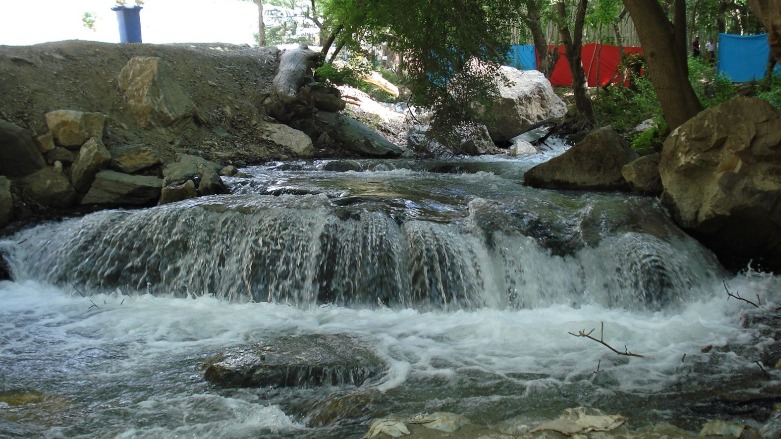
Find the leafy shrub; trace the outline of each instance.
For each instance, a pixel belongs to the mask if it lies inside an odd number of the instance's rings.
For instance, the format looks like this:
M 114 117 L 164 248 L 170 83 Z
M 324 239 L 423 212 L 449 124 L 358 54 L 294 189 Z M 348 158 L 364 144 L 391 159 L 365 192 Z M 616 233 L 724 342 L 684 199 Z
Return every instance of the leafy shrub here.
M 736 96 L 736 89 L 731 80 L 719 74 L 715 67 L 700 58 L 689 57 L 689 78 L 694 90 L 704 107 L 711 107 L 727 101 Z
M 315 76 L 318 81 L 324 82 L 328 82 L 334 85 L 349 85 L 358 88 L 361 82 L 361 78 L 367 76 L 371 71 L 371 64 L 363 58 L 356 58 L 349 61 L 351 62 L 345 63 L 339 61 L 321 66 L 315 72 Z
M 318 81 L 325 82 L 335 85 L 348 85 L 356 88 L 368 94 L 375 100 L 381 102 L 395 102 L 397 98 L 385 91 L 373 85 L 361 80 L 361 78 L 368 76 L 371 72 L 371 64 L 361 58 L 346 64 L 342 63 L 325 64 L 315 70 L 315 76 Z M 386 79 L 395 84 L 396 77 L 395 73 L 385 69 L 378 70 Z
M 774 77 L 764 79 L 760 85 L 762 90 L 756 96 L 767 101 L 776 108 L 781 109 L 781 77 L 777 76 L 772 76 Z

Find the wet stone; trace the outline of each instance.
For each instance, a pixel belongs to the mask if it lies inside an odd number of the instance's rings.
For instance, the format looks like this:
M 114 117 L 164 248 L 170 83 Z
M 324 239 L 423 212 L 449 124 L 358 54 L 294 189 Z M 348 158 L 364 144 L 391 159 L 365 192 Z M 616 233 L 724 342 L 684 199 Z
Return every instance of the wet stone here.
M 362 340 L 347 335 L 306 335 L 275 338 L 250 345 L 231 348 L 206 360 L 204 378 L 208 381 L 225 387 L 306 387 L 330 385 L 352 385 L 359 386 L 368 379 L 378 375 L 385 371 L 386 365 L 376 354 L 365 346 Z

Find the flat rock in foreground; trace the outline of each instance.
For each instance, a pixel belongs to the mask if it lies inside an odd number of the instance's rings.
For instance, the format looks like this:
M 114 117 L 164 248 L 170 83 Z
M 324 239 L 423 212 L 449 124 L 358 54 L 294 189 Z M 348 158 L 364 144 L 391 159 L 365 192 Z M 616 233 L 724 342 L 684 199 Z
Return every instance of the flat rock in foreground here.
M 219 385 L 231 387 L 306 387 L 326 385 L 353 385 L 360 386 L 364 381 L 385 371 L 386 367 L 384 362 L 358 339 L 344 335 L 308 335 L 282 337 L 249 345 L 231 348 L 206 360 L 204 376 L 206 380 Z

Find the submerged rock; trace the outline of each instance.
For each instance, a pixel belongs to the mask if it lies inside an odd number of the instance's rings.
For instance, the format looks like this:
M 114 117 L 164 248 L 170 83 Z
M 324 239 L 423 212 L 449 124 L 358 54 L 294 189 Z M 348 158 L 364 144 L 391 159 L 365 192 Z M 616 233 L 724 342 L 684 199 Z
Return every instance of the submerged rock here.
M 232 348 L 206 360 L 204 378 L 211 382 L 222 386 L 237 387 L 281 387 L 333 385 L 353 385 L 360 386 L 364 381 L 381 373 L 386 369 L 385 363 L 375 354 L 358 340 L 347 335 L 310 335 L 302 336 L 281 337 L 247 346 Z
M 0 228 L 10 221 L 13 215 L 13 201 L 11 193 L 11 182 L 7 177 L 0 176 Z M 0 264 L 2 264 L 1 259 Z

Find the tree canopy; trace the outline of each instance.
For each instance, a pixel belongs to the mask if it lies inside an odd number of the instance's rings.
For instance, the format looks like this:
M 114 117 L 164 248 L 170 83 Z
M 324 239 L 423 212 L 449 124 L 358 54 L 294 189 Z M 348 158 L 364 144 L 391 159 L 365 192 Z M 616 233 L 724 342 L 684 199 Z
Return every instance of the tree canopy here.
M 542 71 L 548 75 L 552 65 L 547 48 L 549 44 L 571 46 L 567 56 L 578 54 L 580 41 L 591 42 L 595 34 L 621 46 L 623 39 L 616 25 L 634 9 L 634 22 L 647 47 L 652 80 L 660 79 L 665 71 L 676 71 L 674 82 L 686 76 L 686 49 L 693 36 L 714 37 L 717 31 L 756 31 L 761 29 L 742 0 L 466 0 L 311 0 L 311 11 L 318 10 L 318 25 L 323 31 L 324 52 L 333 46 L 367 51 L 374 47 L 383 47 L 399 56 L 403 63 L 407 86 L 412 92 L 411 102 L 431 107 L 449 123 L 471 119 L 472 104 L 488 97 L 496 90 L 495 73 L 504 62 L 511 43 L 518 43 L 519 29 L 528 29 L 539 52 Z M 665 116 L 675 126 L 701 107 L 689 90 L 670 89 L 668 84 L 655 82 L 657 93 L 672 90 L 662 97 Z M 294 0 L 269 0 L 270 3 L 293 7 Z M 584 84 L 575 84 L 575 95 L 582 101 Z M 587 105 L 577 105 L 581 112 L 589 109 Z M 685 107 L 685 111 L 673 111 L 676 106 Z M 654 79 L 653 71 L 659 72 Z

